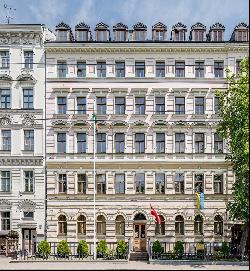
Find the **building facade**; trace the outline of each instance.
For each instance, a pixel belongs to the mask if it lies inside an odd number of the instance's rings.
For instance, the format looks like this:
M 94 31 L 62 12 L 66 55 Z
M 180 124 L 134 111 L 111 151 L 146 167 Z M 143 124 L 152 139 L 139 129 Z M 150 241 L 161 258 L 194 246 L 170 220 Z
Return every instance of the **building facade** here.
M 45 68 L 44 39 L 46 31 L 45 27 L 41 25 L 0 25 L 0 143 L 0 179 L 1 183 L 0 198 L 0 213 L 1 253 L 6 253 L 13 248 L 6 248 L 6 238 L 8 239 L 9 232 L 14 232 L 17 236 L 17 244 L 20 249 L 27 249 L 30 253 L 33 249 L 34 243 L 38 242 L 44 238 L 45 214 L 45 174 L 44 169 L 45 139 L 44 135 L 45 79 Z

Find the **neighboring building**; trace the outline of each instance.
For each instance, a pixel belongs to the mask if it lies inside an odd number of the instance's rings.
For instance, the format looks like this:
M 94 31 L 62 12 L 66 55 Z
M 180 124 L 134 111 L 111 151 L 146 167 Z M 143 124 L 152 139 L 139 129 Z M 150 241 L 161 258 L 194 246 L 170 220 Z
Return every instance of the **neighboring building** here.
M 96 158 L 96 212 L 97 240 L 105 239 L 109 242 L 115 242 L 119 239 L 130 240 L 133 250 L 148 250 L 148 241 L 156 239 L 166 242 L 174 242 L 179 239 L 188 242 L 206 241 L 204 242 L 230 241 L 232 223 L 226 211 L 226 205 L 231 196 L 234 177 L 231 167 L 225 160 L 228 145 L 216 134 L 216 124 L 218 124 L 218 101 L 215 95 L 217 90 L 224 91 L 227 87 L 225 67 L 236 73 L 238 62 L 248 55 L 249 47 L 245 40 L 223 41 L 225 28 L 220 24 L 213 25 L 206 36 L 206 26 L 198 23 L 192 27 L 189 41 L 185 41 L 186 26 L 178 22 L 172 29 L 171 40 L 166 42 L 167 27 L 160 22 L 152 28 L 153 41 L 147 40 L 147 27 L 141 23 L 134 24 L 132 32 L 126 25 L 119 23 L 113 28 L 115 40 L 111 40 L 109 28 L 105 23 L 96 24 L 95 33 L 98 41 L 93 41 L 89 26 L 83 23 L 76 27 L 76 43 L 69 25 L 62 23 L 57 28 L 58 41 L 45 43 L 47 61 L 47 122 L 46 147 L 47 157 L 48 229 L 47 236 L 49 241 L 57 242 L 63 239 L 74 242 L 84 239 L 91 243 L 93 239 L 93 111 L 97 113 Z M 197 207 L 197 199 L 196 192 L 205 192 L 205 208 L 200 211 Z M 150 214 L 150 203 L 161 216 L 162 224 L 158 225 Z M 248 27 L 242 24 L 240 30 L 248 32 Z M 239 37 L 236 26 L 234 36 Z M 78 37 L 85 37 L 81 43 Z
M 45 35 L 53 35 L 47 31 L 43 25 L 36 25 L 2 24 L 0 27 L 0 190 L 0 216 L 1 254 L 12 248 L 6 248 L 6 238 L 10 233 L 18 235 L 19 249 L 27 249 L 30 253 L 33 249 L 33 244 L 44 239 L 45 215 L 45 190 L 44 157 L 45 139 L 44 135 L 45 101 L 45 57 L 43 44 Z

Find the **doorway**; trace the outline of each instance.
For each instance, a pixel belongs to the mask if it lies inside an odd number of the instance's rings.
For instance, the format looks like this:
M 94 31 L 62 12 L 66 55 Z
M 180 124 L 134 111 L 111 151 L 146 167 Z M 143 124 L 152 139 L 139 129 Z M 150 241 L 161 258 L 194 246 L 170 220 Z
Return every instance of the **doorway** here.
M 22 248 L 23 252 L 25 249 L 28 253 L 33 255 L 36 251 L 36 247 L 37 237 L 36 229 L 22 229 L 22 238 L 23 236 Z
M 146 217 L 142 214 L 140 213 L 136 215 L 134 219 L 133 230 L 133 250 L 137 252 L 141 252 L 146 251 L 147 240 L 146 227 Z

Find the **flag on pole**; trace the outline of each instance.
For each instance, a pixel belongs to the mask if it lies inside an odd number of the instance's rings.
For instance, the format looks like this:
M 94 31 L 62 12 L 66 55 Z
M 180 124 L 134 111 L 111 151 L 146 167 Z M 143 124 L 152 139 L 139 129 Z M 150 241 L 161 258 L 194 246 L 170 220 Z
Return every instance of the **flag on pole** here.
M 151 206 L 151 203 L 150 205 L 151 211 L 151 215 L 155 216 L 156 220 L 158 224 L 161 224 L 161 220 L 158 214 L 155 209 Z
M 200 209 L 204 209 L 204 194 L 202 191 L 200 194 Z
M 197 208 L 200 209 L 201 209 L 201 200 L 200 193 L 198 192 L 196 193 L 197 197 Z
M 99 128 L 99 126 L 97 122 L 97 118 L 95 113 L 93 113 L 93 121 L 95 122 L 96 130 L 96 132 L 95 130 L 96 133 Z

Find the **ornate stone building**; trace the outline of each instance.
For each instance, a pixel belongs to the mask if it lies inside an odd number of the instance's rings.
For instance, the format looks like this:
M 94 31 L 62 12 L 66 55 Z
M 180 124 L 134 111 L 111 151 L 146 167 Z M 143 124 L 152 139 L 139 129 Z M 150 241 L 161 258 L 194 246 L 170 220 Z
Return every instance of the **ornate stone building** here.
M 48 32 L 44 26 L 40 25 L 0 25 L 0 183 L 0 214 L 1 252 L 6 251 L 4 236 L 8 235 L 10 230 L 17 232 L 19 236 L 19 249 L 23 248 L 31 252 L 33 248 L 34 243 L 44 239 L 45 211 L 45 186 L 44 157 L 45 151 L 44 122 L 45 92 L 45 70 L 44 37 L 53 34 Z
M 109 26 L 103 23 L 96 24 L 94 41 L 89 26 L 83 23 L 76 26 L 74 35 L 68 24 L 62 23 L 56 27 L 57 40 L 45 44 L 47 60 L 46 125 L 46 150 L 48 207 L 47 216 L 48 229 L 47 236 L 49 241 L 58 241 L 64 238 L 73 243 L 83 239 L 93 242 L 93 149 L 93 113 L 97 113 L 96 153 L 96 212 L 97 240 L 105 239 L 109 242 L 115 242 L 119 239 L 130 240 L 132 250 L 146 251 L 149 239 L 157 239 L 166 242 L 174 242 L 179 239 L 188 242 L 198 242 L 230 241 L 232 224 L 226 211 L 226 204 L 231 196 L 234 177 L 231 167 L 225 160 L 228 145 L 216 134 L 216 125 L 218 121 L 218 101 L 215 95 L 217 90 L 222 91 L 226 88 L 225 67 L 236 73 L 241 59 L 248 55 L 248 26 L 241 24 L 236 27 L 230 41 L 224 41 L 225 27 L 218 23 L 212 26 L 207 34 L 205 25 L 198 23 L 193 25 L 187 41 L 187 27 L 180 22 L 171 29 L 171 41 L 167 37 L 167 26 L 161 23 L 154 25 L 150 34 L 144 24 L 138 22 L 130 31 L 126 25 L 119 23 L 113 27 L 113 39 L 110 33 Z M 197 192 L 205 192 L 204 209 L 197 208 Z M 156 225 L 155 218 L 150 215 L 150 203 L 161 217 L 162 225 Z

